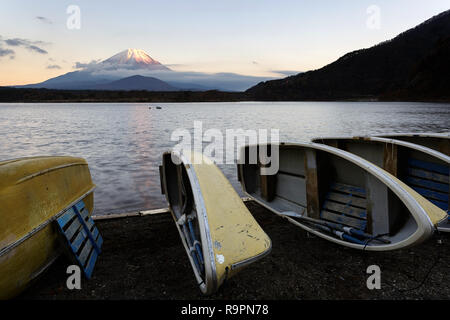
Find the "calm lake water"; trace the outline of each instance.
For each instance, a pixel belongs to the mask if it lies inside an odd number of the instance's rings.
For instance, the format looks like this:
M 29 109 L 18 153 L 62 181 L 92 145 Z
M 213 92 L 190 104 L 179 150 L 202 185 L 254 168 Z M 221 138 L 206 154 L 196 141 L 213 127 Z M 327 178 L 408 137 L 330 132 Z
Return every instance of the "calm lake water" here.
M 158 166 L 161 161 L 161 154 L 178 143 L 169 139 L 176 128 L 184 128 L 193 133 L 194 121 L 203 121 L 203 131 L 219 128 L 225 137 L 225 129 L 280 129 L 280 141 L 299 142 L 320 136 L 365 135 L 398 132 L 442 132 L 450 130 L 450 104 L 413 103 L 309 102 L 246 102 L 242 103 L 160 103 L 161 109 L 155 109 L 155 104 L 116 103 L 70 104 L 0 104 L 0 160 L 39 155 L 70 155 L 83 157 L 88 161 L 94 181 L 97 186 L 95 193 L 95 214 L 105 214 L 163 207 L 167 206 L 160 189 Z M 241 195 L 235 165 L 219 165 Z

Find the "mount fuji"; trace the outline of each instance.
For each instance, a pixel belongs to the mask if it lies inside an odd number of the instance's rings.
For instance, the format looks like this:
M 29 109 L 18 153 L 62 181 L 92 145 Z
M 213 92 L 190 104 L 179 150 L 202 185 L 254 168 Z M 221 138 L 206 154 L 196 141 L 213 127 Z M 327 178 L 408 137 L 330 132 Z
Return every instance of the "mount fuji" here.
M 165 70 L 170 71 L 170 69 L 163 65 L 159 62 L 150 57 L 144 50 L 140 49 L 127 49 L 101 62 L 102 67 L 119 68 L 130 69 L 137 69 L 160 70 Z
M 235 91 L 242 91 L 260 82 L 272 79 L 265 77 L 258 77 L 241 75 L 233 73 L 222 73 L 182 72 L 172 70 L 153 58 L 142 49 L 127 49 L 103 61 L 87 63 L 76 63 L 74 67 L 78 70 L 49 79 L 44 82 L 15 87 L 30 88 L 40 88 L 74 90 L 136 90 L 159 91 L 177 91 L 182 90 L 201 91 L 212 90 Z

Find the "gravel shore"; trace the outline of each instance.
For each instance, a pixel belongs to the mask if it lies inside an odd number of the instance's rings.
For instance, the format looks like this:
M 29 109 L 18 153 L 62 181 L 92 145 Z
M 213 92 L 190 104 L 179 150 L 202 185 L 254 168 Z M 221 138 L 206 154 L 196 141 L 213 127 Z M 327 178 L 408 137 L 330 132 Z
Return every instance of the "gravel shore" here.
M 104 238 L 103 252 L 98 261 L 91 281 L 82 280 L 82 290 L 70 290 L 66 288 L 66 268 L 70 263 L 63 255 L 34 283 L 17 299 L 298 299 L 450 299 L 450 236 L 446 234 L 436 235 L 425 243 L 410 249 L 391 252 L 363 252 L 339 246 L 317 237 L 312 237 L 302 230 L 270 212 L 253 202 L 248 202 L 247 206 L 271 239 L 273 247 L 271 254 L 250 266 L 226 282 L 215 295 L 204 297 L 197 286 L 188 260 L 175 226 L 169 214 L 163 214 L 98 221 L 97 225 Z M 381 290 L 369 290 L 366 285 L 367 267 L 375 264 L 381 267 Z

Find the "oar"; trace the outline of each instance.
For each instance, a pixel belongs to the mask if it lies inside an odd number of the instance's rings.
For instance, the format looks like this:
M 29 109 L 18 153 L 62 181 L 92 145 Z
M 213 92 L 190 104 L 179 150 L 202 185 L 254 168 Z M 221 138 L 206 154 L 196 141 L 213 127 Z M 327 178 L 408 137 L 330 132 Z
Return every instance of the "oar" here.
M 203 272 L 203 264 L 200 264 L 197 257 L 196 249 L 193 245 L 193 242 L 191 238 L 190 240 L 189 232 L 187 229 L 186 223 L 182 225 L 183 230 L 183 234 L 184 233 L 188 243 L 190 253 L 199 272 L 201 275 Z
M 181 192 L 186 198 L 182 206 L 182 211 L 181 209 L 182 217 L 176 222 L 183 226 L 183 231 L 187 240 L 188 240 L 190 252 L 193 258 L 198 270 L 200 274 L 204 274 L 204 262 L 201 250 L 200 242 L 196 240 L 195 234 L 193 228 L 192 221 L 195 216 L 192 214 L 188 215 L 186 214 L 188 203 L 187 199 L 188 197 L 185 186 L 183 181 L 182 174 L 179 170 L 178 172 L 178 176 L 181 186 Z M 186 223 L 189 227 L 189 232 L 187 229 Z
M 355 228 L 343 226 L 341 225 L 325 221 L 308 217 L 297 213 L 288 211 L 281 214 L 285 215 L 292 216 L 301 220 L 308 221 L 313 223 L 322 225 L 339 231 L 344 232 L 351 236 L 351 235 L 355 235 L 363 238 L 377 240 L 381 242 L 389 244 L 390 240 L 382 238 L 378 238 L 371 235 Z
M 199 258 L 201 264 L 203 264 L 203 258 L 201 250 L 200 243 L 196 238 L 194 231 L 192 222 L 192 218 L 189 218 L 188 216 L 188 223 L 191 236 Z
M 350 235 L 355 235 L 363 238 L 377 240 L 381 242 L 389 244 L 391 241 L 387 239 L 381 238 L 377 238 L 377 237 L 364 232 L 358 229 L 351 227 L 345 226 L 330 222 L 324 222 L 330 227 L 346 233 Z
M 186 223 L 186 216 L 184 215 L 183 214 L 177 222 L 179 224 L 180 224 L 183 230 L 184 235 L 188 245 L 190 253 L 199 272 L 201 271 L 200 265 L 195 252 L 195 248 L 194 248 L 192 239 L 190 238 L 189 231 L 187 228 Z
M 348 241 L 354 243 L 362 245 L 363 245 L 367 244 L 365 242 L 361 240 L 348 235 L 341 231 L 334 230 L 331 228 L 327 226 L 321 224 L 317 224 L 309 221 L 307 222 L 311 224 L 315 227 L 322 230 L 326 231 L 339 237 L 340 239 Z
M 200 257 L 199 251 L 197 251 L 198 245 L 198 241 L 195 240 L 195 236 L 191 240 L 191 236 L 187 226 L 188 218 L 186 218 L 186 214 L 183 214 L 177 221 L 178 224 L 182 227 L 185 238 L 189 247 L 189 250 L 197 269 L 200 274 L 203 274 L 204 271 L 203 256 L 200 263 L 198 257 Z

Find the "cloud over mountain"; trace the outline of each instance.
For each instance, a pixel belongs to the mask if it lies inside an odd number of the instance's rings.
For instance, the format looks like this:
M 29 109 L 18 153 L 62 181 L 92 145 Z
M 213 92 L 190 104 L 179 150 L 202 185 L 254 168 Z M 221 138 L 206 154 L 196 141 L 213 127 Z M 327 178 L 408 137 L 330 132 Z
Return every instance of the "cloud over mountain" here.
M 206 73 L 191 71 L 175 71 L 164 65 L 152 58 L 144 50 L 138 49 L 127 49 L 103 61 L 94 60 L 88 63 L 76 62 L 74 66 L 78 71 L 88 73 L 95 78 L 116 79 L 138 75 L 157 78 L 181 89 L 190 90 L 202 90 L 215 89 L 231 91 L 239 91 L 244 90 L 261 81 L 267 80 L 270 78 L 241 75 L 233 73 Z
M 130 77 L 134 82 L 134 86 L 137 87 L 136 82 L 143 81 L 149 81 L 148 78 L 154 78 L 168 84 L 169 88 L 173 87 L 177 90 L 185 90 L 204 91 L 213 89 L 227 91 L 242 91 L 262 81 L 270 79 L 266 77 L 259 77 L 249 76 L 232 73 L 205 73 L 192 71 L 182 72 L 175 71 L 151 57 L 144 50 L 138 49 L 127 49 L 103 61 L 97 60 L 93 60 L 87 63 L 81 62 L 76 62 L 73 67 L 76 71 L 70 72 L 37 84 L 27 85 L 26 87 L 57 89 L 85 89 L 96 90 L 104 84 L 108 84 L 114 81 Z M 124 82 L 116 82 L 114 87 L 117 88 Z M 57 65 L 51 65 L 46 68 L 57 69 Z M 23 45 L 22 41 L 16 41 L 16 45 Z M 141 78 L 135 76 L 142 76 Z

